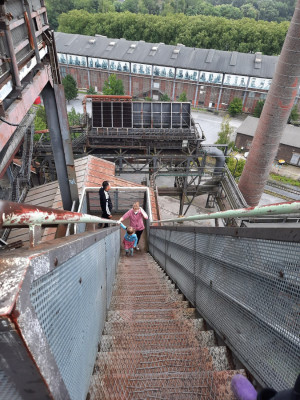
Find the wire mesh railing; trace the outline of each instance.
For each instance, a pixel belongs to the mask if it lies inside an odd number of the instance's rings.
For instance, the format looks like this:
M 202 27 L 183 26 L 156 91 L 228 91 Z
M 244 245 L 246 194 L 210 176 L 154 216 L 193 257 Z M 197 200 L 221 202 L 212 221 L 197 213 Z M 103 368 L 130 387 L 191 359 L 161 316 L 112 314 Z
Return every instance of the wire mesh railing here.
M 300 256 L 300 229 L 289 229 L 233 228 L 150 227 L 149 252 L 177 285 L 187 298 L 262 385 L 281 390 L 293 385 L 299 371 L 300 342 L 299 338 L 300 324 L 299 312 L 300 284 L 299 264 Z
M 0 330 L 2 338 L 0 370 L 0 386 L 4 389 L 0 393 L 0 399 L 50 398 L 80 400 L 86 398 L 94 363 L 111 298 L 120 251 L 120 230 L 118 226 L 92 232 L 87 232 L 79 236 L 75 235 L 64 238 L 57 242 L 44 243 L 37 249 L 22 250 L 19 257 L 16 252 L 8 253 L 1 261 L 0 280 L 7 283 L 2 288 L 0 311 L 1 315 Z

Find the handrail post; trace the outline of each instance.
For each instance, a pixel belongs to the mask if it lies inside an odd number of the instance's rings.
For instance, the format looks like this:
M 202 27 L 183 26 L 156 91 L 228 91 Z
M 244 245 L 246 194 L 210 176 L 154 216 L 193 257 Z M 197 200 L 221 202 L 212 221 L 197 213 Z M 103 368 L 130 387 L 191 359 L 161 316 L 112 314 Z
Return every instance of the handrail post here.
M 41 242 L 42 234 L 42 226 L 37 224 L 35 225 L 29 225 L 29 239 L 30 247 L 32 248 L 36 246 Z

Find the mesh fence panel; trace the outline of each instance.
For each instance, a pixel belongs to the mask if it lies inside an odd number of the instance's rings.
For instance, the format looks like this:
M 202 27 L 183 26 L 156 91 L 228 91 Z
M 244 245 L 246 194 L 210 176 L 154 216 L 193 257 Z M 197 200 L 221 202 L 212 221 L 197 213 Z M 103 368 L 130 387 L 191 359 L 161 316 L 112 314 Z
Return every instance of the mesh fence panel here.
M 84 400 L 88 389 L 97 350 L 98 343 L 104 326 L 107 308 L 107 299 L 110 299 L 111 288 L 114 277 L 119 251 L 112 247 L 119 241 L 119 231 L 115 231 L 103 239 L 82 251 L 66 262 L 33 282 L 30 293 L 30 297 L 35 310 L 68 391 L 72 400 Z
M 195 305 L 197 309 L 232 348 L 252 373 L 259 377 L 263 383 L 278 390 L 293 386 L 299 370 L 300 341 L 299 337 L 300 325 L 299 311 L 300 283 L 299 265 L 300 259 L 300 244 L 296 242 L 218 235 L 164 228 L 165 229 L 150 229 L 150 252 L 157 261 L 177 284 L 187 298 Z

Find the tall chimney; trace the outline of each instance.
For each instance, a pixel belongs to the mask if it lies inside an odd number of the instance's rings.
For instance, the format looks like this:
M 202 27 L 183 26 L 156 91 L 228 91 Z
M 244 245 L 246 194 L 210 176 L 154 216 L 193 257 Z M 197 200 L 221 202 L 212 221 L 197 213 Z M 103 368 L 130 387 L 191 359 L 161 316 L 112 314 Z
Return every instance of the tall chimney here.
M 245 167 L 239 182 L 239 187 L 249 205 L 254 207 L 258 204 L 269 176 L 270 171 L 278 150 L 282 134 L 285 128 L 299 88 L 300 68 L 300 0 L 297 0 L 296 8 L 281 52 L 272 82 L 252 143 Z

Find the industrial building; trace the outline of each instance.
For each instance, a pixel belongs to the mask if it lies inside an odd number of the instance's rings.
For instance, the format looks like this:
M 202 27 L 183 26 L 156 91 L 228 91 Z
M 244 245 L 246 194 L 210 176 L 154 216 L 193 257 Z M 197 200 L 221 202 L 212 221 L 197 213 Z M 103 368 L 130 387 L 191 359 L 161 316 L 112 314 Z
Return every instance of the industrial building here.
M 63 77 L 70 73 L 76 80 L 79 88 L 87 88 L 92 85 L 100 92 L 109 75 L 113 73 L 123 81 L 125 93 L 136 98 L 150 97 L 154 100 L 159 100 L 161 94 L 166 93 L 172 101 L 176 101 L 182 92 L 186 92 L 188 100 L 195 106 L 219 110 L 226 109 L 233 98 L 238 97 L 243 100 L 243 108 L 245 112 L 252 112 L 258 100 L 265 99 L 272 81 L 278 57 L 262 55 L 261 53 L 249 54 L 208 49 L 189 48 L 181 44 L 174 46 L 161 43 L 147 43 L 143 41 L 131 41 L 123 39 L 110 39 L 104 36 L 87 36 L 59 32 L 55 34 L 60 70 Z
M 280 145 L 277 154 L 276 158 L 284 160 L 288 163 L 295 165 L 300 165 L 300 128 L 292 125 L 288 123 L 282 135 Z M 249 150 L 258 124 L 259 119 L 249 115 L 236 131 L 236 135 L 235 144 L 238 148 L 244 148 L 245 150 Z

